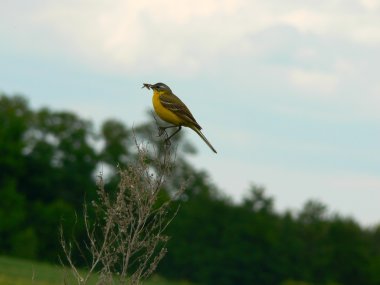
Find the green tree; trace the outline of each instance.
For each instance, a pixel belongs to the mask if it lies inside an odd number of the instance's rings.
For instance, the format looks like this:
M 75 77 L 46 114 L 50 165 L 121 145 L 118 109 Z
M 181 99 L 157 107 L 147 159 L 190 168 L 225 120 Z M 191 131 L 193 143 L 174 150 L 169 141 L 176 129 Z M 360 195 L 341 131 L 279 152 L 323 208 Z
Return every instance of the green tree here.
M 114 120 L 107 120 L 102 124 L 101 131 L 101 136 L 103 140 L 104 145 L 101 151 L 100 155 L 102 160 L 114 169 L 118 165 L 123 168 L 127 166 L 131 151 L 129 148 L 131 147 L 132 133 L 126 129 L 125 125 L 121 122 Z
M 24 169 L 23 151 L 25 144 L 23 138 L 28 128 L 28 123 L 30 116 L 30 114 L 26 100 L 20 96 L 8 97 L 0 93 L 0 171 L 0 187 L 6 183 L 8 179 L 12 179 L 20 176 Z
M 369 248 L 369 235 L 366 230 L 361 229 L 359 225 L 351 219 L 338 217 L 337 215 L 330 223 L 329 234 L 329 246 L 331 249 L 330 264 L 332 279 L 341 283 L 349 285 L 360 284 L 370 284 L 370 270 L 369 272 L 371 251 Z
M 77 117 L 76 115 L 66 112 L 52 112 L 47 109 L 42 109 L 34 114 L 32 126 L 28 131 L 27 138 L 27 144 L 24 158 L 26 162 L 25 172 L 20 189 L 31 201 L 38 201 L 51 202 L 57 199 L 62 199 L 73 205 L 78 209 L 82 206 L 84 197 L 91 199 L 95 190 L 94 173 L 98 163 L 98 158 L 92 143 L 95 137 L 90 123 Z
M 325 205 L 318 201 L 307 201 L 298 216 L 297 234 L 299 234 L 302 241 L 299 253 L 301 257 L 299 261 L 301 268 L 301 276 L 297 276 L 299 280 L 322 283 L 328 281 L 331 276 L 328 276 L 329 271 L 328 269 L 331 256 L 330 248 L 327 243 L 329 227 L 328 219 L 329 215 Z
M 17 192 L 16 183 L 13 179 L 12 181 L 8 179 L 6 183 L 2 183 L 2 187 L 0 189 L 0 253 L 7 254 L 12 253 L 12 243 L 13 235 L 17 233 L 22 229 L 25 222 L 26 216 L 26 201 L 24 196 Z
M 38 255 L 39 259 L 57 262 L 59 254 L 61 250 L 59 231 L 61 227 L 67 235 L 74 235 L 79 237 L 84 235 L 84 229 L 83 224 L 76 216 L 76 211 L 74 207 L 67 202 L 57 199 L 50 203 L 37 202 L 33 203 L 30 212 L 29 224 L 33 225 L 34 230 L 38 238 Z
M 30 114 L 26 100 L 20 96 L 8 97 L 4 94 L 0 94 L 0 252 L 10 254 L 13 249 L 12 243 L 13 235 L 20 232 L 24 223 L 26 215 L 26 201 L 24 196 L 18 192 L 19 178 L 25 171 L 24 167 L 23 150 L 25 146 L 23 139 L 28 127 L 28 122 Z

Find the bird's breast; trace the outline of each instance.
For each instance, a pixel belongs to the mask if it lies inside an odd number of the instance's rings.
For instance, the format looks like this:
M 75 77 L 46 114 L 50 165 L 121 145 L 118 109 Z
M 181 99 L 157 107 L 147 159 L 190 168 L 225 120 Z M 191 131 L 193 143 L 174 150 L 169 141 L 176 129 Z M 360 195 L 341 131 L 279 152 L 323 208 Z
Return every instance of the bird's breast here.
M 158 116 L 163 120 L 171 124 L 176 125 L 183 125 L 182 123 L 182 119 L 181 119 L 173 112 L 164 107 L 161 103 L 159 96 L 160 96 L 159 93 L 155 92 L 152 98 L 152 101 L 154 109 Z

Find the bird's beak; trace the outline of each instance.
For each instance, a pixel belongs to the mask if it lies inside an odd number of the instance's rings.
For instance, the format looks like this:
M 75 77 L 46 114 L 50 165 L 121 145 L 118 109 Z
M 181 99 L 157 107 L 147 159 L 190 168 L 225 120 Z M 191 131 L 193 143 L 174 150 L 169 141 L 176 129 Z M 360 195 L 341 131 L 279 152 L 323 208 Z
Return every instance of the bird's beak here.
M 151 84 L 143 83 L 142 89 L 143 88 L 147 88 L 148 90 L 152 89 L 153 85 Z

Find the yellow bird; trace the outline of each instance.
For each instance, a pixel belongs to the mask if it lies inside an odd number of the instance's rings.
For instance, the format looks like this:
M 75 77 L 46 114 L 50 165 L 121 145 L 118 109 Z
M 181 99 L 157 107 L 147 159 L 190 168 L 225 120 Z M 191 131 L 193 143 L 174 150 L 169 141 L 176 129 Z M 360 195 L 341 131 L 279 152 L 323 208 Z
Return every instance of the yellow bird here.
M 201 132 L 201 126 L 197 122 L 187 107 L 171 90 L 166 84 L 162 83 L 150 84 L 144 83 L 142 88 L 153 89 L 153 95 L 152 100 L 155 111 L 160 118 L 165 121 L 174 125 L 162 128 L 163 130 L 174 127 L 179 127 L 169 138 L 168 136 L 167 141 L 181 130 L 182 126 L 188 127 L 195 131 L 204 141 L 211 149 L 213 152 L 217 153 L 214 148 L 207 139 Z

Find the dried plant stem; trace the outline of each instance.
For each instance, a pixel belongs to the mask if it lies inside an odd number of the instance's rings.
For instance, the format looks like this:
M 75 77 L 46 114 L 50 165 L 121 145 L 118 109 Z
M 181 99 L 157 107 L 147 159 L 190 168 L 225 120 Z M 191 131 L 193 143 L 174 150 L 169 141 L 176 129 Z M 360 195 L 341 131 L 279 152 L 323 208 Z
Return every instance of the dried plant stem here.
M 183 187 L 166 201 L 159 205 L 157 200 L 165 179 L 169 175 L 174 164 L 174 157 L 169 146 L 165 146 L 163 152 L 155 155 L 154 159 L 150 158 L 147 146 L 139 145 L 135 138 L 135 144 L 137 148 L 137 160 L 125 169 L 117 169 L 120 180 L 117 191 L 112 194 L 106 191 L 102 173 L 99 175 L 98 182 L 97 200 L 89 206 L 84 206 L 84 223 L 87 240 L 84 247 L 90 257 L 87 271 L 83 273 L 78 269 L 73 261 L 72 254 L 73 248 L 71 243 L 67 244 L 61 230 L 61 243 L 65 256 L 74 276 L 79 284 L 87 284 L 89 279 L 94 273 L 98 273 L 98 284 L 139 284 L 156 270 L 158 264 L 167 252 L 165 244 L 169 238 L 163 233 L 178 211 L 168 215 L 172 202 L 184 191 Z M 89 216 L 89 210 L 95 210 L 95 220 L 91 220 Z M 79 251 L 83 253 L 84 249 L 76 242 Z

